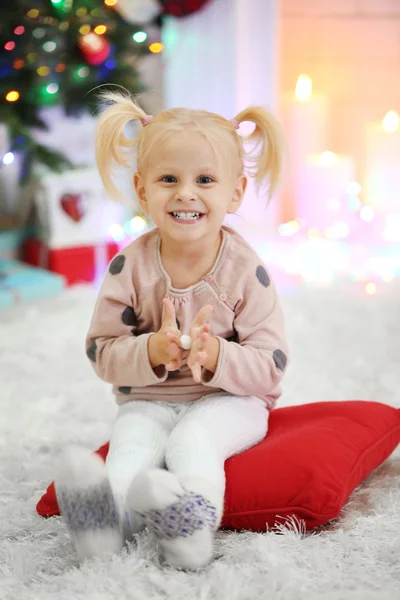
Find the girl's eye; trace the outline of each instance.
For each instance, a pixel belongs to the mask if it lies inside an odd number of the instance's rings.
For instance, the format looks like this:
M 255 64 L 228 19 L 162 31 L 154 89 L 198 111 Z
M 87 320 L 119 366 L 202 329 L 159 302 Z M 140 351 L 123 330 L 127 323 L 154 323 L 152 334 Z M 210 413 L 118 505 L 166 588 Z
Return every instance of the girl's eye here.
M 162 177 L 161 181 L 165 182 L 166 183 L 174 183 L 176 182 L 176 178 L 172 176 L 168 175 L 163 177 Z
M 198 183 L 203 184 L 208 184 L 213 182 L 213 179 L 211 177 L 207 176 L 202 176 L 198 178 Z

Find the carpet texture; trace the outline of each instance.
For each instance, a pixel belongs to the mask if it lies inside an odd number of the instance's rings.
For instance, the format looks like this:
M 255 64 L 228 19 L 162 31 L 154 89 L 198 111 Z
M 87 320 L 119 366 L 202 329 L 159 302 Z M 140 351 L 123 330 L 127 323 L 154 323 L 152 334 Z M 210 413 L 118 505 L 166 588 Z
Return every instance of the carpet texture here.
M 85 356 L 83 344 L 95 297 L 93 289 L 84 286 L 68 290 L 58 297 L 28 306 L 22 305 L 0 313 L 1 393 L 0 450 L 0 599 L 115 600 L 197 599 L 206 600 L 250 600 L 262 598 L 277 600 L 374 600 L 397 600 L 400 596 L 400 454 L 399 449 L 355 491 L 339 518 L 318 531 L 305 535 L 300 525 L 287 523 L 279 532 L 262 534 L 221 532 L 217 537 L 214 561 L 203 571 L 196 573 L 179 572 L 160 566 L 153 544 L 146 532 L 111 560 L 93 560 L 78 566 L 62 518 L 42 519 L 35 514 L 35 504 L 54 476 L 58 457 L 66 444 L 77 443 L 93 449 L 108 439 L 116 408 L 107 385 L 96 378 Z M 381 293 L 371 297 L 355 286 L 338 284 L 326 290 L 303 286 L 285 292 L 282 298 L 293 359 L 285 383 L 280 406 L 327 400 L 363 399 L 380 401 L 400 408 L 400 288 L 397 283 L 383 288 Z

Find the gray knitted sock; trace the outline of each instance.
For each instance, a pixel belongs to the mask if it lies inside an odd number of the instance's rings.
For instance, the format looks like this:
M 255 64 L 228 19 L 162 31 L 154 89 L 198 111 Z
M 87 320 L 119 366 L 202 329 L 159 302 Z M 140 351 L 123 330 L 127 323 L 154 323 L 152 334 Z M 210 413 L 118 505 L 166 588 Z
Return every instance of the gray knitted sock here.
M 107 476 L 104 464 L 100 457 L 81 448 L 71 448 L 64 454 L 64 459 L 55 482 L 56 493 L 61 512 L 66 524 L 79 559 L 88 558 L 105 554 L 118 552 L 122 548 L 124 540 L 119 521 L 117 509 Z

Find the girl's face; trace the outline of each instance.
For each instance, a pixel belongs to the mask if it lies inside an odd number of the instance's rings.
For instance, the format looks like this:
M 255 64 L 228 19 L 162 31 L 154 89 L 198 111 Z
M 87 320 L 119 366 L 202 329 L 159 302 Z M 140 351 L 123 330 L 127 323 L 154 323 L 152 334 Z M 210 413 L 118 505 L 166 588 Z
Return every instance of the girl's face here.
M 148 159 L 147 166 L 143 173 L 135 173 L 134 182 L 139 201 L 143 210 L 150 215 L 156 225 L 165 237 L 175 241 L 191 243 L 218 235 L 224 218 L 227 213 L 233 213 L 240 207 L 247 181 L 244 175 L 237 176 L 229 161 L 217 157 L 212 147 L 202 134 L 195 132 L 181 132 L 173 134 L 158 147 Z

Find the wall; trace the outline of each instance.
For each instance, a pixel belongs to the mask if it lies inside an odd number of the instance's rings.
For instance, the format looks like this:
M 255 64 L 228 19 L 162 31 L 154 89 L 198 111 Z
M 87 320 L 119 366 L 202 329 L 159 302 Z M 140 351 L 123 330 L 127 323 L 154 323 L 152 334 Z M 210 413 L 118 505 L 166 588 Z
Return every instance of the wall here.
M 371 120 L 381 120 L 389 109 L 400 111 L 400 0 L 281 0 L 280 63 L 281 91 L 285 93 L 294 89 L 299 73 L 307 73 L 313 80 L 315 90 L 326 92 L 332 101 L 331 151 L 353 155 L 358 163 L 358 178 L 363 179 L 364 143 L 364 122 Z

